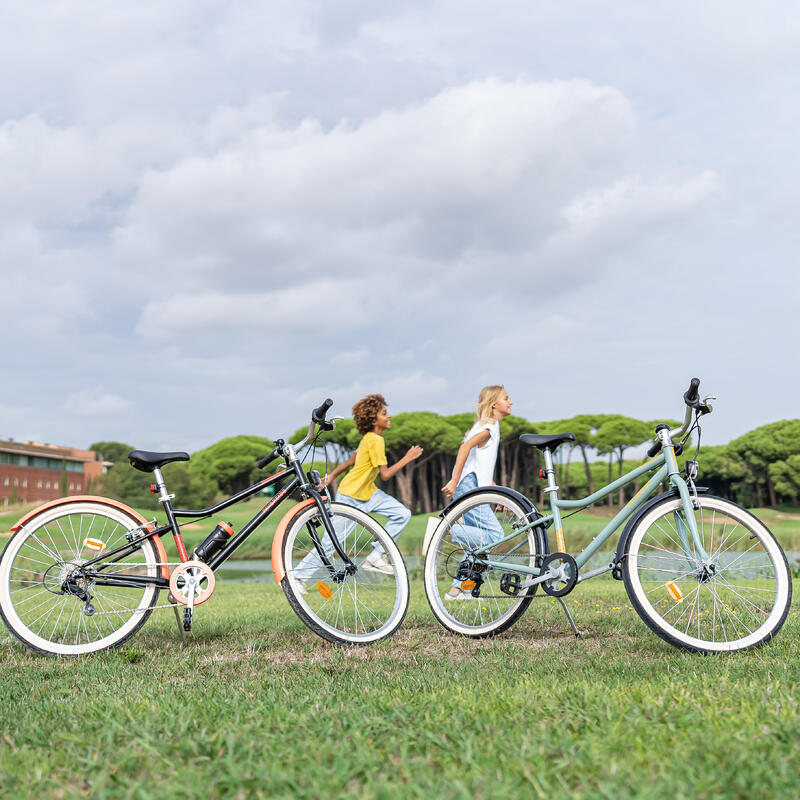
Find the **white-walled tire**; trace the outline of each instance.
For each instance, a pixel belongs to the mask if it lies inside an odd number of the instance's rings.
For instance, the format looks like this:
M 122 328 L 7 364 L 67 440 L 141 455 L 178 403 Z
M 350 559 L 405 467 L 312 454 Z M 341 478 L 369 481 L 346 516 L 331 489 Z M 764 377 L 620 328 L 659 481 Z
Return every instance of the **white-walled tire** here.
M 626 543 L 622 569 L 626 589 L 632 604 L 648 626 L 661 637 L 674 646 L 697 652 L 727 652 L 747 649 L 768 642 L 783 625 L 790 607 L 792 591 L 791 575 L 784 552 L 772 534 L 756 517 L 731 501 L 708 495 L 699 495 L 700 508 L 694 511 L 702 544 L 714 568 L 704 570 L 700 558 L 694 554 L 680 498 L 670 497 L 652 507 L 633 528 Z
M 87 616 L 85 601 L 63 589 L 64 579 L 77 567 L 101 553 L 127 543 L 124 535 L 140 525 L 121 509 L 95 501 L 65 503 L 47 508 L 27 521 L 10 539 L 0 557 L 0 615 L 11 632 L 29 648 L 44 654 L 70 656 L 83 655 L 118 646 L 132 636 L 146 621 L 158 597 L 158 588 L 154 583 L 136 587 L 103 586 L 87 581 L 84 587 L 89 593 L 94 613 Z M 147 539 L 131 554 L 108 567 L 105 574 L 130 574 L 159 577 L 159 567 L 155 546 Z M 98 551 L 86 546 L 86 539 L 102 543 L 102 549 Z
M 310 506 L 298 514 L 288 525 L 282 546 L 285 575 L 281 583 L 290 605 L 304 623 L 319 636 L 336 643 L 351 645 L 365 645 L 387 638 L 396 632 L 405 617 L 409 601 L 409 583 L 405 563 L 395 542 L 380 524 L 367 514 L 349 505 L 334 502 L 329 505 L 329 512 L 342 547 L 358 569 L 354 574 L 343 574 L 344 562 L 335 551 L 323 525 L 319 509 L 315 506 Z M 384 559 L 393 570 L 388 574 L 367 569 L 363 565 L 376 543 L 384 550 Z M 329 561 L 339 576 L 336 580 L 320 558 L 309 531 L 311 525 L 324 547 Z
M 444 598 L 456 580 L 456 573 L 465 551 L 465 536 L 482 537 L 475 544 L 487 544 L 501 529 L 504 535 L 510 535 L 516 526 L 525 525 L 528 519 L 525 509 L 507 495 L 489 490 L 466 497 L 453 504 L 432 535 L 425 554 L 424 577 L 425 592 L 432 611 L 438 622 L 450 632 L 474 638 L 489 637 L 506 630 L 525 612 L 533 597 L 537 587 L 531 587 L 514 596 L 503 593 L 499 587 L 503 572 L 519 575 L 521 583 L 530 578 L 528 574 L 514 571 L 515 565 L 534 566 L 536 557 L 545 554 L 543 535 L 537 529 L 529 529 L 512 541 L 502 544 L 493 550 L 492 559 L 507 562 L 506 570 L 487 568 L 483 573 L 479 597 L 452 601 Z M 494 522 L 484 528 L 477 522 L 481 516 L 491 515 Z

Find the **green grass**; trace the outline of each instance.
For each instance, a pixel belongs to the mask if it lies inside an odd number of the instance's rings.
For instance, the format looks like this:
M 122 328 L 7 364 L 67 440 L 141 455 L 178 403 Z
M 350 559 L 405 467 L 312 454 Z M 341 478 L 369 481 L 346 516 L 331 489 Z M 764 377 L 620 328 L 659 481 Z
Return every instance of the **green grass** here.
M 340 649 L 317 638 L 293 616 L 278 586 L 221 583 L 212 599 L 198 609 L 194 634 L 182 647 L 171 610 L 157 610 L 139 634 L 122 649 L 83 659 L 54 659 L 32 655 L 7 634 L 0 633 L 0 772 L 5 796 L 17 798 L 303 797 L 322 798 L 619 797 L 689 799 L 712 797 L 770 798 L 796 796 L 800 753 L 798 619 L 794 611 L 775 641 L 753 652 L 705 658 L 677 651 L 652 634 L 629 607 L 622 584 L 608 579 L 578 587 L 567 599 L 585 639 L 575 640 L 559 607 L 550 599 L 537 599 L 516 627 L 493 640 L 475 641 L 448 636 L 431 618 L 419 580 L 412 583 L 412 605 L 406 622 L 396 637 L 368 648 Z
M 182 528 L 185 542 L 190 553 L 220 520 L 230 521 L 237 532 L 268 502 L 262 498 L 241 503 L 208 519 L 196 522 L 188 521 Z M 610 510 L 600 507 L 577 513 L 564 521 L 565 538 L 569 552 L 576 552 L 586 546 L 603 528 L 617 509 Z M 784 508 L 777 510 L 763 508 L 752 510 L 772 531 L 785 550 L 800 551 L 800 508 Z M 294 501 L 288 501 L 280 505 L 269 519 L 236 550 L 233 558 L 269 558 L 273 534 L 283 514 L 294 505 Z M 397 543 L 405 555 L 420 555 L 429 514 L 414 515 Z M 34 506 L 28 506 L 0 512 L 0 547 L 4 547 L 4 535 L 17 520 Z M 148 520 L 156 516 L 162 525 L 165 521 L 163 513 L 150 510 L 139 510 Z M 176 552 L 172 537 L 168 535 L 162 539 L 171 558 Z M 616 546 L 616 534 L 603 549 L 610 550 Z

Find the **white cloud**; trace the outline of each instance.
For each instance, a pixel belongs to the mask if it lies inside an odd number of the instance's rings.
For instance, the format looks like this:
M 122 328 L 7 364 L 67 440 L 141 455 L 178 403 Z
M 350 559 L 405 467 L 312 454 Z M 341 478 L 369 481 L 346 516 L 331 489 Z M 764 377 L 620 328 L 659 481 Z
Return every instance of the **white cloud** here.
M 365 347 L 361 347 L 355 349 L 338 352 L 332 355 L 330 359 L 331 364 L 338 367 L 349 367 L 355 365 L 364 363 L 367 359 L 369 355 L 369 350 Z
M 100 417 L 115 416 L 127 413 L 132 409 L 132 401 L 117 394 L 106 392 L 101 385 L 92 389 L 86 389 L 69 393 L 65 399 L 61 411 L 66 414 L 82 417 Z
M 155 299 L 146 304 L 135 330 L 144 339 L 156 342 L 168 342 L 183 336 L 217 337 L 226 331 L 258 331 L 280 335 L 315 331 L 319 329 L 319 318 L 335 308 L 339 327 L 345 328 L 371 322 L 380 310 L 365 303 L 363 296 L 365 287 L 352 281 L 319 280 L 299 286 L 270 291 L 258 291 L 250 293 L 205 292 L 178 294 L 162 299 Z

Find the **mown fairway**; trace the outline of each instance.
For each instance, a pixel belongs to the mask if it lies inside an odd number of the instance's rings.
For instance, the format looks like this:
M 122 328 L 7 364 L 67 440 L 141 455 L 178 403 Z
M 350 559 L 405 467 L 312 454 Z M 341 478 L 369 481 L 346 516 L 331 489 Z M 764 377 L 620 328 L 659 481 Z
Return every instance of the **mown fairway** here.
M 123 649 L 79 660 L 37 657 L 0 632 L 0 759 L 4 796 L 16 798 L 297 797 L 621 797 L 795 797 L 800 759 L 798 620 L 794 609 L 776 641 L 758 650 L 732 656 L 702 657 L 678 652 L 652 634 L 629 607 L 622 584 L 606 578 L 580 586 L 567 598 L 585 639 L 576 642 L 562 613 L 551 599 L 537 599 L 517 626 L 494 640 L 472 641 L 447 636 L 431 618 L 419 579 L 412 582 L 412 605 L 405 625 L 395 638 L 365 649 L 339 649 L 318 639 L 293 616 L 279 587 L 269 584 L 220 584 L 214 597 L 198 610 L 195 631 L 183 647 L 171 610 L 157 610 L 145 626 Z

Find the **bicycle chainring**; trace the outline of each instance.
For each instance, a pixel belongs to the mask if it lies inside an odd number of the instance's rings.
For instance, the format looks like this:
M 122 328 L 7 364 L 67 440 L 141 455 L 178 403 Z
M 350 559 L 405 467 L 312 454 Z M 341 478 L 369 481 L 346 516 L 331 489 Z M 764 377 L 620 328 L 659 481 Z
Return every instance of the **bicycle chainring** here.
M 215 586 L 215 578 L 213 570 L 204 562 L 191 560 L 182 563 L 173 570 L 170 576 L 169 587 L 173 597 L 178 603 L 188 606 L 191 597 L 193 606 L 201 604 L 208 600 L 214 592 Z

